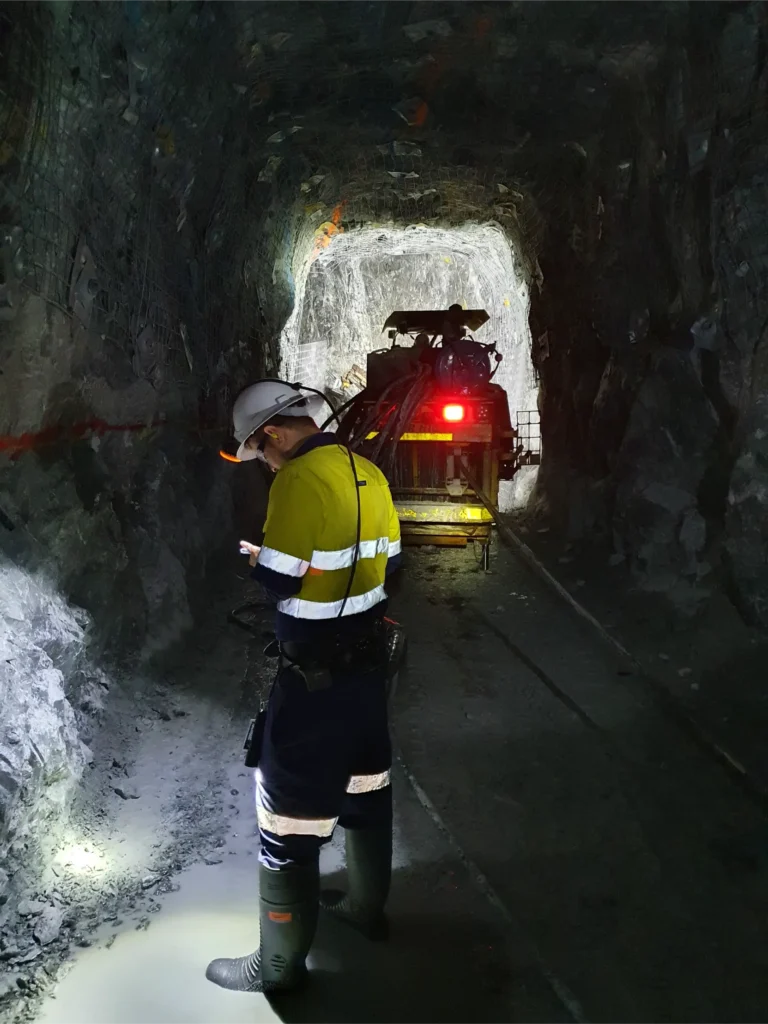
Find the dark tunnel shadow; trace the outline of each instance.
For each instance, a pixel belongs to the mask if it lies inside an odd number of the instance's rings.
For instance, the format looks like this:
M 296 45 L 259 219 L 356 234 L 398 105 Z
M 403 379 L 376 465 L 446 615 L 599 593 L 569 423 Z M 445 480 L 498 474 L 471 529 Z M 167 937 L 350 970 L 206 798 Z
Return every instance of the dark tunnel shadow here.
M 392 935 L 387 943 L 368 943 L 338 923 L 322 916 L 310 961 L 311 983 L 304 991 L 270 998 L 273 1009 L 287 1024 L 330 1024 L 334 1022 L 415 1022 L 435 1020 L 450 1022 L 510 1020 L 512 997 L 509 970 L 503 963 L 503 936 L 470 917 L 451 918 L 450 923 L 436 915 L 424 914 L 395 914 L 391 916 Z
M 768 978 L 761 965 L 768 931 L 761 908 L 768 890 L 768 825 L 759 810 L 740 800 L 717 764 L 692 753 L 651 710 L 614 730 L 609 748 L 587 731 L 540 733 L 530 742 L 505 743 L 494 751 L 487 738 L 464 734 L 451 743 L 440 735 L 441 765 L 456 764 L 472 772 L 474 788 L 441 778 L 442 792 L 436 804 L 447 825 L 514 914 L 519 930 L 536 944 L 548 966 L 574 991 L 592 1020 L 764 1020 Z M 427 753 L 405 744 L 409 766 L 428 792 L 436 793 L 435 768 Z M 478 815 L 474 794 L 483 793 L 485 811 Z

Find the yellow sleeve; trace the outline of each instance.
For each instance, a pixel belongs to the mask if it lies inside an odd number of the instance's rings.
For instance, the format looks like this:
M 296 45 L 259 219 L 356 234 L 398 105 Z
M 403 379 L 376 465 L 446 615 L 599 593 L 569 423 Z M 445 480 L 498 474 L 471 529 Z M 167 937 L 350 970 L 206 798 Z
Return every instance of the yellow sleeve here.
M 310 478 L 287 467 L 279 472 L 273 481 L 269 497 L 263 544 L 258 560 L 258 566 L 290 577 L 303 577 L 308 570 L 315 548 L 315 542 L 319 526 L 320 504 Z

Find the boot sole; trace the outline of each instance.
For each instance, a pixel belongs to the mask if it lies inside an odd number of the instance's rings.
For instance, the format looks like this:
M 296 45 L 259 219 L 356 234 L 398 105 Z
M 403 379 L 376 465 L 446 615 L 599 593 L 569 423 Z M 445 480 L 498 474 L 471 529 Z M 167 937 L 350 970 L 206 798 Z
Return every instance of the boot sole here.
M 238 992 L 247 995 L 262 994 L 266 996 L 279 996 L 303 992 L 308 987 L 310 979 L 307 971 L 304 975 L 287 984 L 283 983 L 258 982 L 255 987 L 241 987 L 229 985 L 224 982 L 220 981 L 206 973 L 206 979 L 226 991 Z

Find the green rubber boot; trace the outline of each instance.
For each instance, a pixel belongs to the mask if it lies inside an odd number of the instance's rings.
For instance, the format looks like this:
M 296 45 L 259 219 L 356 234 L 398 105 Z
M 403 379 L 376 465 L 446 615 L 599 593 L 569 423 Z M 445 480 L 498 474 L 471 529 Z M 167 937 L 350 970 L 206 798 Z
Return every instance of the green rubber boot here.
M 219 986 L 234 991 L 270 993 L 294 990 L 305 984 L 308 978 L 306 959 L 315 934 L 318 914 L 319 872 L 316 863 L 311 866 L 295 866 L 278 872 L 260 865 L 260 948 L 249 955 L 233 959 L 223 958 L 212 960 L 206 971 L 206 977 Z
M 383 910 L 390 890 L 392 857 L 392 825 L 382 827 L 346 830 L 345 836 L 348 891 L 326 890 L 321 895 L 321 906 L 334 917 L 360 932 L 371 941 L 383 941 L 389 937 L 389 926 Z

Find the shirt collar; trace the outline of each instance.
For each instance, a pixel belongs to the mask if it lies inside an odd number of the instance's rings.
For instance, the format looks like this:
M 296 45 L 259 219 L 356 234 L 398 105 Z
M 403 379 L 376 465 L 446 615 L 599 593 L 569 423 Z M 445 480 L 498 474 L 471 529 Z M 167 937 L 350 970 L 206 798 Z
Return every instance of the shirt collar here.
M 316 448 L 338 443 L 335 434 L 328 432 L 319 432 L 312 435 L 305 440 L 293 454 L 292 459 L 294 459 L 304 455 Z

